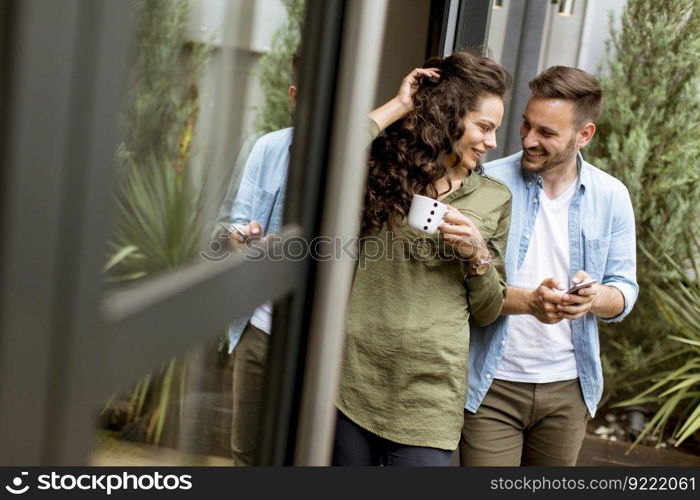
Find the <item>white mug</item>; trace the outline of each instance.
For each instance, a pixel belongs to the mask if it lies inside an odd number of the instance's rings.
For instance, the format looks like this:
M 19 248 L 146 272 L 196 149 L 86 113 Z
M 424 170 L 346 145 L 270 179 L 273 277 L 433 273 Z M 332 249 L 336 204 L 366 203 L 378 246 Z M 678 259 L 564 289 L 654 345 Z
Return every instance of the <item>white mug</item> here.
M 408 224 L 412 227 L 422 232 L 429 234 L 433 234 L 444 221 L 443 218 L 448 209 L 445 204 L 428 197 L 417 194 L 413 196 L 408 216 Z

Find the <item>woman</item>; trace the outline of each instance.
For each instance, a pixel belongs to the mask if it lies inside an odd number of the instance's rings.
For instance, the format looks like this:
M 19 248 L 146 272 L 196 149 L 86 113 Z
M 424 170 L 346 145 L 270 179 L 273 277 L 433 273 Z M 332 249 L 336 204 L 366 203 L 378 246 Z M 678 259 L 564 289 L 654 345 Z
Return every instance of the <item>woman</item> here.
M 505 294 L 503 259 L 510 219 L 510 193 L 506 186 L 482 174 L 480 159 L 485 152 L 496 147 L 495 132 L 503 117 L 503 99 L 512 79 L 506 70 L 490 59 L 466 53 L 456 53 L 444 59 L 433 58 L 407 76 L 397 97 L 369 115 L 380 129 L 389 128 L 372 143 L 362 228 L 364 240 L 349 302 L 346 346 L 338 404 L 339 409 L 333 458 L 334 465 L 448 465 L 453 450 L 457 447 L 463 420 L 469 338 L 469 318 L 481 326 L 497 319 Z M 426 236 L 405 224 L 413 194 L 427 195 L 448 205 L 449 209 L 437 236 Z

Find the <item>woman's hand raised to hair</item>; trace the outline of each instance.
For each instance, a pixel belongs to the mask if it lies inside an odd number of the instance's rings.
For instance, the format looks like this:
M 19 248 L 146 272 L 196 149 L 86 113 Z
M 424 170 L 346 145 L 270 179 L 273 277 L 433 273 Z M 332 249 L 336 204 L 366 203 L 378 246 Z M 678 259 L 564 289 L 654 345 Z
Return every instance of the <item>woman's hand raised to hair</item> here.
M 416 68 L 404 78 L 397 94 L 395 98 L 403 105 L 407 113 L 414 109 L 413 97 L 418 89 L 421 81 L 424 77 L 431 78 L 440 78 L 439 71 L 437 68 Z
M 380 132 L 396 121 L 402 118 L 412 110 L 414 109 L 413 97 L 420 86 L 420 83 L 423 78 L 440 78 L 439 71 L 437 68 L 416 68 L 403 79 L 397 95 L 385 104 L 369 113 L 369 117 L 379 126 Z

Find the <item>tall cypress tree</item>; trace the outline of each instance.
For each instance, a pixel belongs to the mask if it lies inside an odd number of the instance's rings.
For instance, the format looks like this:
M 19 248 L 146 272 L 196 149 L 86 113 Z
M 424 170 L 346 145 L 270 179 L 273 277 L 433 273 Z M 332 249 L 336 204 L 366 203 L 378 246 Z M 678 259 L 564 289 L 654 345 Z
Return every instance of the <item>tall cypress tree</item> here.
M 665 338 L 670 328 L 660 313 L 650 290 L 651 283 L 663 287 L 673 286 L 673 267 L 663 264 L 664 254 L 687 268 L 687 235 L 697 231 L 700 200 L 700 135 L 697 131 L 700 121 L 700 0 L 629 0 L 622 16 L 620 28 L 612 31 L 606 70 L 601 78 L 605 101 L 603 117 L 599 122 L 597 136 L 587 152 L 593 163 L 617 177 L 628 187 L 635 211 L 638 248 L 638 276 L 640 295 L 633 313 L 621 324 L 605 328 L 601 337 L 610 390 L 619 390 L 631 373 L 642 374 L 650 357 L 668 348 Z
M 256 131 L 267 132 L 277 130 L 291 126 L 293 119 L 293 109 L 289 102 L 287 90 L 292 82 L 291 67 L 292 57 L 299 46 L 304 13 L 304 0 L 282 0 L 287 12 L 287 21 L 273 36 L 270 51 L 261 57 L 259 71 L 259 80 L 264 98 L 263 105 L 255 122 Z

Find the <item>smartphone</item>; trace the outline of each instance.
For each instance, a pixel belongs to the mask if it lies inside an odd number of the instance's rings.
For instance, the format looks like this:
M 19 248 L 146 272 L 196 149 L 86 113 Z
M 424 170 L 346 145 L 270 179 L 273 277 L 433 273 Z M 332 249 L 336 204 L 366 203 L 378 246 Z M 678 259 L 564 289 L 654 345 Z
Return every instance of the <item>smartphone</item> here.
M 591 279 L 586 281 L 585 281 L 571 287 L 571 288 L 564 292 L 566 294 L 573 294 L 577 293 L 580 289 L 586 288 L 598 282 L 597 281 L 596 279 Z
M 232 223 L 228 224 L 227 224 L 223 222 L 219 222 L 219 225 L 228 231 L 229 233 L 236 232 L 240 235 L 247 241 L 248 237 L 242 228 L 241 228 L 237 225 Z

